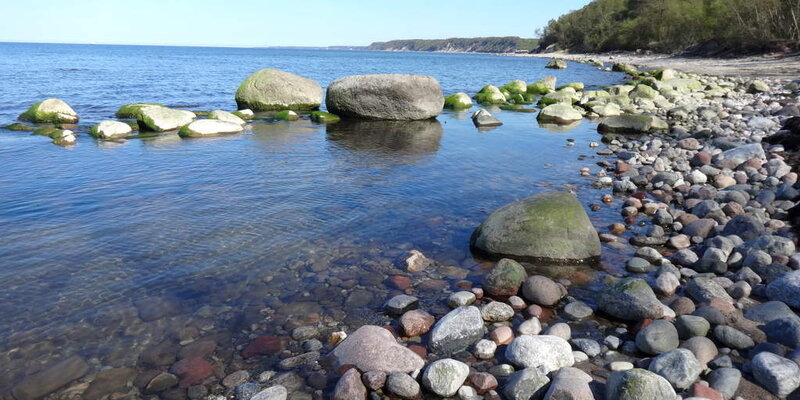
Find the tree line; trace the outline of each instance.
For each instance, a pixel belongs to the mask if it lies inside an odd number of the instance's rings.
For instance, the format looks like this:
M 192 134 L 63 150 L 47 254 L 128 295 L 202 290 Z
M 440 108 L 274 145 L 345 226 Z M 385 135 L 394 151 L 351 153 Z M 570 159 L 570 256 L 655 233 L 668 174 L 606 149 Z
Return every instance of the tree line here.
M 785 50 L 798 47 L 800 40 L 800 0 L 594 0 L 583 8 L 564 15 L 548 24 L 539 34 L 541 38 L 540 49 L 551 48 L 583 52 L 595 52 L 617 50 L 650 50 L 660 52 L 676 52 L 694 48 L 702 48 L 708 51 L 730 51 L 734 52 L 776 50 Z
M 518 51 L 530 51 L 536 48 L 538 44 L 538 40 L 534 39 L 528 39 L 517 37 L 480 37 L 476 38 L 458 38 L 438 39 L 430 40 L 426 39 L 394 40 L 386 42 L 374 42 L 366 48 L 372 50 L 404 51 L 457 52 L 507 53 L 512 53 Z

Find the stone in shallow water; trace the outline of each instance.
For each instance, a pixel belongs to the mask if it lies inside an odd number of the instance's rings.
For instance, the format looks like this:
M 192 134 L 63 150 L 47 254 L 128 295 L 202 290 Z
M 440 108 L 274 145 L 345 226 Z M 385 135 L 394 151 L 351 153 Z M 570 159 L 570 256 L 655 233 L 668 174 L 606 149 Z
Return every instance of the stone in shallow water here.
M 33 104 L 28 110 L 20 115 L 19 119 L 23 121 L 27 121 L 39 123 L 74 123 L 78 122 L 78 114 L 65 102 L 56 98 L 50 98 L 41 102 Z
M 423 335 L 429 331 L 431 327 L 435 322 L 435 318 L 426 312 L 421 310 L 414 310 L 404 313 L 400 319 L 399 323 L 403 330 L 406 336 L 410 337 Z
M 199 137 L 210 137 L 238 133 L 244 130 L 243 126 L 237 123 L 213 119 L 206 119 L 192 122 L 180 129 L 179 134 L 182 137 L 196 138 Z
M 392 316 L 396 316 L 401 315 L 406 312 L 417 308 L 419 304 L 419 299 L 415 297 L 402 294 L 404 295 L 398 295 L 393 297 L 385 303 L 384 308 L 388 314 Z
M 510 305 L 501 302 L 495 301 L 491 301 L 490 303 L 486 304 L 481 307 L 481 314 L 483 319 L 490 322 L 499 322 L 506 321 L 510 319 L 514 316 L 514 311 Z
M 398 74 L 375 74 L 351 76 L 338 79 L 328 86 L 325 102 L 329 111 L 340 116 L 379 120 L 423 120 L 433 118 L 440 114 L 444 105 L 444 97 L 439 83 L 435 78 L 424 75 Z
M 522 265 L 515 261 L 510 259 L 504 258 L 497 262 L 494 267 L 485 278 L 483 287 L 489 295 L 496 296 L 512 296 L 517 294 L 521 286 L 527 277 L 527 273 Z
M 399 344 L 391 333 L 385 329 L 377 326 L 365 325 L 351 334 L 331 352 L 335 371 L 347 365 L 355 365 L 361 372 L 376 371 L 383 371 L 388 373 L 397 372 L 411 372 L 424 367 L 424 361 L 414 352 Z
M 300 110 L 311 110 L 319 108 L 323 98 L 322 88 L 313 80 L 275 69 L 262 69 L 251 75 L 242 82 L 236 93 L 236 101 L 239 108 L 247 108 L 255 111 Z
M 490 113 L 486 109 L 482 109 L 475 112 L 472 116 L 472 121 L 476 127 L 494 127 L 503 125 L 503 123 L 496 118 Z
M 553 306 L 559 302 L 566 294 L 566 290 L 560 285 L 547 277 L 539 275 L 535 275 L 527 278 L 522 286 L 523 296 L 529 301 L 535 304 L 548 307 Z
M 449 397 L 455 395 L 469 375 L 469 366 L 462 362 L 451 359 L 442 359 L 432 362 L 425 370 L 422 377 L 422 382 L 425 387 L 432 392 L 442 397 Z
M 418 398 L 421 393 L 421 389 L 419 383 L 413 378 L 407 374 L 403 373 L 393 373 L 388 376 L 385 387 L 388 392 L 402 399 L 407 399 L 409 400 Z
M 473 344 L 482 338 L 485 330 L 481 313 L 477 307 L 471 306 L 455 308 L 447 314 L 435 324 L 431 332 L 430 343 L 430 347 L 433 352 L 442 355 L 449 355 L 465 349 Z
M 46 367 L 43 371 L 27 377 L 24 379 L 12 389 L 12 393 L 17 400 L 33 400 L 44 396 L 75 380 L 80 378 L 86 374 L 90 368 L 84 359 L 76 355 Z
M 333 399 L 336 400 L 358 400 L 367 398 L 367 390 L 361 379 L 361 375 L 356 368 L 352 368 L 345 372 L 337 383 L 334 390 Z
M 662 317 L 664 312 L 661 302 L 657 298 L 651 287 L 643 279 L 629 278 L 624 278 L 614 283 L 601 293 L 598 302 L 601 310 L 615 317 L 626 320 L 632 320 L 636 321 L 649 318 L 653 319 Z

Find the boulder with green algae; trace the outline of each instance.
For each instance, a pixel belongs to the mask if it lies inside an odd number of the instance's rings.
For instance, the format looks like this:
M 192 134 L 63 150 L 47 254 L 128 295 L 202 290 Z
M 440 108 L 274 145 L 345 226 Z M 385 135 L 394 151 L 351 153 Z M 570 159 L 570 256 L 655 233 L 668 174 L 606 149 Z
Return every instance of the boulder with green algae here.
M 284 110 L 275 114 L 273 118 L 274 120 L 289 121 L 295 121 L 299 119 L 299 115 L 295 112 L 290 110 Z
M 243 126 L 237 123 L 213 119 L 204 119 L 195 121 L 181 128 L 178 134 L 182 137 L 192 138 L 203 137 L 210 137 L 238 133 L 243 131 Z
M 652 99 L 656 98 L 659 94 L 659 92 L 652 88 L 642 84 L 638 84 L 635 88 L 630 94 L 631 97 L 638 98 Z
M 232 112 L 232 114 L 246 121 L 251 120 L 253 119 L 255 115 L 254 114 L 252 110 L 248 109 L 241 109 L 243 110 L 239 110 Z
M 504 258 L 497 262 L 493 268 L 485 278 L 483 286 L 487 293 L 493 296 L 512 296 L 517 294 L 520 287 L 528 277 L 527 273 L 523 266 L 512 259 Z
M 74 144 L 77 140 L 76 136 L 73 131 L 69 130 L 58 129 L 48 134 L 48 137 L 52 138 L 52 143 L 59 145 L 66 146 Z
M 335 123 L 340 121 L 340 117 L 334 114 L 322 111 L 315 111 L 310 114 L 310 117 L 313 122 L 326 124 L 331 123 Z
M 233 113 L 221 110 L 213 110 L 208 115 L 208 119 L 213 119 L 218 120 L 235 123 L 241 125 L 245 125 L 246 121 Z
M 471 239 L 472 247 L 491 256 L 528 259 L 566 260 L 585 260 L 597 257 L 602 253 L 598 236 L 581 203 L 571 192 L 552 191 L 543 193 L 511 203 L 493 212 L 474 232 Z
M 650 286 L 644 280 L 636 278 L 623 278 L 613 283 L 600 293 L 598 299 L 599 308 L 605 313 L 620 319 L 634 321 L 638 321 L 647 318 L 655 319 L 662 317 L 664 312 L 663 307 Z
M 585 85 L 581 82 L 570 82 L 572 83 L 565 84 L 558 88 L 560 90 L 566 88 L 572 88 L 576 90 L 574 91 L 583 91 L 585 87 Z
M 537 112 L 537 110 L 532 108 L 527 108 L 522 104 L 507 104 L 503 105 L 498 106 L 501 110 L 518 112 L 527 113 L 533 113 Z
M 576 121 L 580 121 L 583 117 L 581 113 L 568 104 L 554 104 L 544 107 L 537 116 L 537 120 L 542 123 L 569 124 Z
M 555 76 L 546 76 L 538 81 L 531 84 L 527 86 L 527 93 L 532 94 L 543 95 L 555 91 L 557 79 Z
M 126 119 L 139 119 L 141 116 L 141 109 L 148 107 L 164 107 L 163 105 L 155 103 L 135 103 L 123 105 L 119 108 L 115 115 L 117 118 Z
M 300 110 L 315 110 L 319 108 L 323 98 L 323 91 L 320 85 L 310 79 L 275 69 L 262 69 L 252 74 L 243 81 L 236 92 L 235 99 L 240 109 L 247 108 L 256 111 Z
M 32 126 L 20 123 L 13 123 L 2 127 L 2 129 L 4 129 L 12 131 L 34 131 L 38 129 L 37 127 Z
M 18 119 L 24 121 L 39 123 L 75 123 L 79 120 L 78 115 L 69 105 L 60 99 L 53 98 L 49 98 L 45 100 L 34 104 L 26 111 L 19 115 Z
M 598 132 L 603 133 L 634 134 L 640 134 L 655 131 L 665 131 L 669 129 L 668 125 L 662 120 L 656 117 L 649 115 L 621 115 L 603 119 L 598 126 Z
M 656 79 L 661 80 L 668 80 L 678 78 L 678 72 L 672 69 L 665 69 L 663 70 L 654 71 L 653 75 Z
M 559 59 L 552 59 L 546 64 L 545 68 L 554 69 L 566 69 L 567 65 L 566 61 Z
M 506 102 L 506 97 L 502 93 L 498 87 L 491 85 L 487 85 L 482 88 L 474 97 L 477 102 L 481 104 L 501 104 Z
M 140 108 L 137 119 L 140 128 L 157 132 L 162 132 L 180 129 L 195 120 L 196 116 L 190 111 L 172 109 L 164 107 L 154 107 L 144 107 Z
M 618 72 L 622 72 L 633 76 L 638 76 L 639 72 L 636 68 L 630 65 L 623 63 L 615 63 L 612 67 L 612 71 Z
M 500 88 L 507 91 L 512 94 L 519 94 L 527 92 L 527 85 L 525 81 L 519 80 L 511 81 Z
M 755 80 L 750 83 L 747 92 L 752 94 L 761 93 L 765 93 L 770 92 L 770 87 L 764 82 L 760 80 Z
M 31 135 L 42 136 L 48 136 L 52 133 L 61 130 L 61 129 L 53 125 L 46 125 L 34 130 L 31 134 Z
M 549 93 L 541 97 L 538 103 L 541 106 L 545 106 L 553 104 L 571 104 L 575 103 L 580 100 L 580 96 L 571 88 L 566 88 L 561 90 Z
M 471 99 L 468 94 L 463 92 L 459 92 L 446 97 L 445 96 L 444 103 L 444 107 L 449 109 L 458 110 L 462 110 L 471 108 L 473 104 Z
M 611 374 L 606 383 L 606 400 L 675 400 L 677 396 L 671 384 L 664 378 L 652 372 L 642 369 L 635 368 L 627 371 L 618 371 Z
M 108 121 L 103 121 L 89 129 L 89 134 L 98 139 L 108 140 L 125 138 L 131 134 L 133 130 L 129 124 L 117 121 L 107 120 Z

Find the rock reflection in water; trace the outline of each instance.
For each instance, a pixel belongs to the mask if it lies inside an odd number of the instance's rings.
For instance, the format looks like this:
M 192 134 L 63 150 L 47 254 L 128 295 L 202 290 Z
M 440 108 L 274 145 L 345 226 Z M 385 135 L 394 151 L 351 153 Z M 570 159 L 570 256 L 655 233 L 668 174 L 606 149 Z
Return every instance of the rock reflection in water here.
M 561 133 L 570 131 L 578 127 L 583 121 L 575 121 L 575 122 L 568 124 L 563 125 L 561 124 L 543 123 L 539 123 L 539 127 L 551 132 L 557 133 Z
M 441 123 L 435 119 L 416 121 L 343 121 L 327 126 L 327 137 L 330 142 L 343 149 L 359 154 L 381 156 L 386 154 L 427 156 L 435 154 L 439 150 L 443 131 Z

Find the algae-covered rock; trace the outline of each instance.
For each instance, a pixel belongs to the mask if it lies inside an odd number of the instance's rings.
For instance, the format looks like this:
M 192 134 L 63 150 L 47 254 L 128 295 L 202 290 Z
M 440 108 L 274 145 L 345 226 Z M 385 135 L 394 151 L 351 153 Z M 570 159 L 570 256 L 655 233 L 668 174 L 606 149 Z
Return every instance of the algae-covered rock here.
M 634 134 L 639 134 L 654 131 L 666 131 L 669 127 L 664 121 L 656 117 L 648 115 L 622 115 L 603 119 L 598 126 L 598 132 L 603 133 Z
M 552 59 L 546 64 L 545 68 L 554 69 L 565 69 L 567 68 L 567 64 L 564 60 L 558 59 Z
M 78 114 L 66 103 L 59 99 L 53 98 L 49 98 L 45 100 L 34 104 L 26 111 L 19 115 L 18 119 L 24 121 L 39 123 L 74 123 L 78 122 Z
M 617 281 L 609 286 L 599 294 L 598 303 L 600 310 L 619 319 L 637 321 L 647 318 L 653 319 L 662 317 L 664 312 L 662 304 L 657 298 L 651 287 L 644 280 L 636 278 L 625 278 Z
M 537 117 L 537 120 L 542 123 L 569 124 L 573 122 L 581 120 L 584 117 L 578 111 L 568 104 L 552 104 L 541 110 Z
M 249 109 L 242 109 L 240 110 L 234 111 L 232 114 L 246 121 L 251 120 L 253 119 L 255 115 L 253 111 Z
M 521 94 L 527 92 L 527 85 L 525 81 L 519 80 L 515 80 L 504 85 L 499 89 L 503 89 L 507 91 L 511 94 Z
M 507 258 L 498 261 L 493 268 L 485 278 L 483 287 L 487 293 L 493 296 L 512 296 L 517 294 L 521 285 L 527 278 L 527 273 L 523 266 L 517 262 Z
M 163 105 L 155 103 L 134 103 L 124 105 L 119 108 L 115 115 L 117 118 L 126 119 L 139 119 L 141 116 L 141 110 L 145 108 L 152 107 L 164 107 Z
M 765 93 L 770 92 L 770 87 L 764 82 L 760 80 L 753 80 L 748 87 L 747 92 L 752 94 L 761 93 Z
M 618 72 L 622 72 L 633 76 L 638 76 L 639 72 L 636 68 L 630 65 L 623 63 L 614 63 L 612 67 L 612 71 Z
M 555 91 L 557 79 L 555 76 L 546 76 L 538 81 L 527 86 L 526 93 L 532 94 L 541 95 L 549 93 Z
M 275 114 L 273 118 L 274 120 L 285 121 L 295 121 L 299 119 L 299 115 L 295 112 L 291 110 L 284 110 Z
M 457 110 L 461 110 L 468 109 L 472 107 L 472 101 L 468 94 L 463 92 L 459 92 L 446 97 L 444 103 L 444 107 L 450 109 Z
M 642 369 L 635 368 L 627 371 L 618 371 L 611 374 L 606 383 L 606 400 L 675 400 L 677 396 L 670 383 L 664 378 L 652 372 Z
M 339 79 L 330 84 L 327 90 L 326 104 L 328 111 L 343 117 L 377 120 L 421 120 L 433 118 L 440 114 L 444 105 L 444 98 L 439 83 L 435 78 L 424 75 L 400 74 L 376 74 L 352 76 Z
M 195 121 L 183 127 L 179 132 L 179 136 L 189 138 L 218 136 L 228 134 L 238 133 L 243 131 L 243 126 L 237 123 L 213 119 L 205 119 L 201 120 Z
M 630 96 L 636 98 L 655 99 L 659 94 L 659 92 L 652 88 L 642 84 L 638 84 L 635 88 L 630 94 Z
M 235 123 L 244 126 L 246 123 L 246 121 L 233 113 L 221 110 L 213 110 L 208 115 L 208 119 L 213 119 L 218 120 Z
M 98 139 L 103 139 L 107 140 L 124 138 L 132 133 L 133 129 L 129 124 L 117 121 L 107 120 L 108 121 L 103 121 L 92 127 L 89 131 L 90 135 Z
M 170 131 L 179 129 L 195 120 L 195 114 L 189 111 L 180 110 L 176 110 L 164 107 L 141 107 L 139 110 L 137 120 L 139 123 L 140 128 L 158 132 Z
M 535 113 L 536 109 L 531 108 L 527 108 L 522 104 L 504 104 L 506 105 L 501 105 L 498 107 L 502 110 L 506 111 L 510 111 L 526 113 Z
M 13 123 L 2 127 L 2 129 L 4 129 L 12 131 L 34 131 L 38 129 L 37 127 L 24 124 L 20 123 Z
M 239 108 L 245 108 L 257 111 L 295 110 L 317 110 L 322 102 L 323 92 L 321 86 L 314 81 L 310 79 L 275 69 L 263 69 L 251 75 L 242 82 L 236 93 L 235 98 Z
M 506 98 L 498 88 L 492 85 L 487 85 L 482 88 L 474 97 L 477 102 L 481 104 L 501 104 L 506 102 Z
M 48 134 L 48 136 L 52 139 L 52 143 L 59 145 L 65 146 L 75 144 L 77 138 L 73 131 L 67 130 L 58 129 Z
M 580 100 L 580 97 L 574 89 L 570 88 L 566 88 L 561 90 L 549 93 L 541 97 L 539 101 L 539 106 L 544 106 L 561 103 L 566 104 L 571 104 L 575 103 Z
M 334 114 L 326 112 L 320 111 L 315 111 L 310 114 L 310 117 L 313 122 L 326 124 L 331 123 L 335 123 L 340 121 L 340 117 Z
M 559 91 L 561 89 L 568 88 L 572 88 L 576 91 L 583 91 L 585 87 L 584 83 L 580 82 L 573 82 L 566 84 L 559 87 Z
M 553 191 L 536 195 L 507 205 L 493 212 L 474 232 L 471 239 L 471 244 L 474 248 L 487 254 L 500 257 L 560 260 L 583 260 L 600 256 L 601 248 L 597 234 L 583 207 L 574 194 L 567 192 Z

